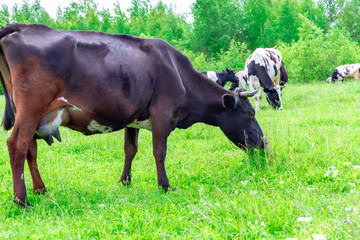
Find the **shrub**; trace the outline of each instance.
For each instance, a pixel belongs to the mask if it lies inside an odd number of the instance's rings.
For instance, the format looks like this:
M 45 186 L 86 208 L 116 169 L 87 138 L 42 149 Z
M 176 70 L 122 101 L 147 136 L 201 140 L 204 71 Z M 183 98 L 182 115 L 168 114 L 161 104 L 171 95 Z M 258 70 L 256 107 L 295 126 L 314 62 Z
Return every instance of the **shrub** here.
M 360 59 L 357 53 L 359 47 L 357 43 L 351 41 L 349 35 L 348 37 L 343 29 L 335 29 L 326 34 L 312 22 L 306 18 L 302 17 L 303 21 L 299 29 L 300 35 L 299 41 L 288 44 L 280 43 L 277 48 L 281 51 L 285 65 L 289 73 L 290 81 L 299 82 L 310 82 L 324 80 L 329 77 L 337 66 L 345 64 L 357 63 Z

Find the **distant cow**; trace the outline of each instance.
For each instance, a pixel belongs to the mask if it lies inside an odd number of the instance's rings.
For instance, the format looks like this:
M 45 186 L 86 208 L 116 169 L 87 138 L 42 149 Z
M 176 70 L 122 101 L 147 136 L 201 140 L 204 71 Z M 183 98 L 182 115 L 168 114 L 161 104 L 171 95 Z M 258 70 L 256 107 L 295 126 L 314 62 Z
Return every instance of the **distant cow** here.
M 125 163 L 120 182 L 127 186 L 131 180 L 131 165 L 138 148 L 138 140 L 139 128 L 144 128 L 152 131 L 153 151 L 156 163 L 158 186 L 166 191 L 170 188 L 164 165 L 167 148 L 167 137 L 176 128 L 187 128 L 195 123 L 200 122 L 219 127 L 236 146 L 247 149 L 264 148 L 265 141 L 263 133 L 255 117 L 255 112 L 247 97 L 253 96 L 255 92 L 249 93 L 241 89 L 233 93 L 222 88 L 194 69 L 188 58 L 163 40 L 157 39 L 145 39 L 119 34 L 110 34 L 88 31 L 73 31 L 59 30 L 40 24 L 10 24 L 0 29 L 0 78 L 4 91 L 6 102 L 3 125 L 6 130 L 13 128 L 11 135 L 7 143 L 8 147 L 13 179 L 14 201 L 22 207 L 28 205 L 24 176 L 24 161 L 27 160 L 33 182 L 34 192 L 47 192 L 40 175 L 37 164 L 37 139 L 43 139 L 50 145 L 53 141 L 53 137 L 61 141 L 59 127 L 64 126 L 88 135 L 115 131 L 125 128 Z
M 226 72 L 224 69 L 223 72 L 217 72 L 213 71 L 201 72 L 205 75 L 210 79 L 218 84 L 223 87 L 224 87 L 227 82 L 229 81 L 233 83 L 233 84 L 237 84 L 239 83 L 239 79 L 235 76 L 235 74 L 232 69 L 226 69 Z
M 245 70 L 248 74 L 249 86 L 251 90 L 260 90 L 254 97 L 256 108 L 256 110 L 260 110 L 261 106 L 261 101 L 264 91 L 267 95 L 267 98 L 271 105 L 273 107 L 280 110 L 283 109 L 281 98 L 281 89 L 288 79 L 286 70 L 282 61 L 282 57 L 280 51 L 276 49 L 268 48 L 269 49 L 258 48 L 250 55 L 246 62 L 245 66 Z M 283 73 L 284 77 L 280 78 Z M 282 81 L 282 87 L 280 84 Z
M 350 64 L 346 65 L 343 65 L 336 68 L 330 78 L 328 78 L 328 81 L 334 82 L 337 80 L 338 80 L 342 82 L 344 81 L 344 78 L 355 78 L 356 82 L 357 81 L 359 80 L 359 76 L 360 64 Z

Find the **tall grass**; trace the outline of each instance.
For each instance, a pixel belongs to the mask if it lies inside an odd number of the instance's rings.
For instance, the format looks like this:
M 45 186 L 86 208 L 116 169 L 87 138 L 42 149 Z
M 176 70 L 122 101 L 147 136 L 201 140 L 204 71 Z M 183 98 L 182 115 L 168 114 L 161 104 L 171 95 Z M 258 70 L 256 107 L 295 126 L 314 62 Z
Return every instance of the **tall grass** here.
M 0 130 L 0 239 L 216 239 L 284 239 L 288 238 L 309 239 L 360 239 L 360 215 L 359 211 L 360 193 L 360 83 L 348 81 L 343 84 L 331 84 L 319 83 L 298 85 L 289 83 L 283 92 L 284 111 L 276 111 L 262 104 L 263 108 L 256 116 L 269 141 L 269 149 L 263 154 L 247 155 L 230 142 L 218 128 L 197 124 L 186 130 L 176 130 L 169 136 L 166 166 L 170 183 L 176 191 L 167 193 L 157 190 L 155 161 L 152 155 L 151 133 L 145 130 L 140 131 L 139 151 L 132 166 L 132 186 L 126 189 L 119 182 L 124 160 L 123 141 L 123 131 L 87 137 L 62 127 L 61 132 L 63 142 L 48 147 L 44 141 L 39 141 L 39 169 L 49 192 L 41 197 L 32 193 L 31 176 L 26 168 L 25 175 L 29 200 L 35 208 L 19 210 L 13 202 L 12 178 L 6 144 L 9 133 Z M 2 110 L 5 99 L 1 98 L 0 105 Z

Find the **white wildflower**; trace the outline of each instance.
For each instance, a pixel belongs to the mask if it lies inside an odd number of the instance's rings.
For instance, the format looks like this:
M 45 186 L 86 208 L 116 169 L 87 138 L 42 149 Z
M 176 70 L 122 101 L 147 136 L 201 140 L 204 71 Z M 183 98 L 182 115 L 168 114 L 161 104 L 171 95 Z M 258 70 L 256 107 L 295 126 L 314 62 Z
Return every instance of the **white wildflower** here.
M 299 222 L 310 222 L 312 219 L 312 217 L 300 217 L 296 220 Z
M 312 148 L 316 147 L 315 146 L 315 143 L 312 143 Z
M 234 193 L 237 194 L 240 192 L 237 190 L 235 190 Z
M 106 207 L 106 205 L 104 204 L 99 204 L 98 207 Z
M 346 162 L 343 164 L 347 165 L 350 165 L 350 162 Z
M 284 184 L 284 180 L 283 182 L 282 180 L 278 183 L 283 184 Z
M 263 222 L 261 222 L 261 226 L 267 227 L 265 226 L 267 225 Z
M 329 168 L 332 170 L 325 171 L 324 177 L 326 177 L 330 176 L 331 173 L 332 175 L 332 177 L 336 177 L 339 171 L 334 168 L 336 167 L 332 166 Z
M 324 177 L 330 176 L 328 175 L 332 172 L 330 171 L 326 171 L 324 175 Z
M 346 207 L 345 210 L 346 211 L 351 211 L 352 209 L 351 205 L 350 207 Z
M 249 193 L 253 195 L 257 194 L 257 191 L 252 191 Z
M 352 167 L 356 168 L 354 169 L 360 169 L 360 165 L 356 165 Z
M 305 188 L 309 191 L 315 190 L 315 188 L 306 187 L 308 188 Z
M 240 181 L 241 184 L 246 185 L 248 182 L 249 181 Z
M 351 186 L 355 186 L 355 183 L 348 182 L 349 185 Z
M 312 234 L 313 239 L 316 240 L 326 240 L 326 238 L 327 240 L 326 235 L 322 234 Z

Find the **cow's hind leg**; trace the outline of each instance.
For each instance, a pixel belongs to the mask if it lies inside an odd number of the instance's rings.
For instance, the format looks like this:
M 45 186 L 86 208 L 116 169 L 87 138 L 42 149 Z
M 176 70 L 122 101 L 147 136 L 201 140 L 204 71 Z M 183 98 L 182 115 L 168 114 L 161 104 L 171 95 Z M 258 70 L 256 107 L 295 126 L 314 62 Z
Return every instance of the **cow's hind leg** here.
M 359 81 L 360 73 L 360 69 L 357 69 L 355 72 L 354 77 L 357 83 Z
M 131 167 L 132 161 L 136 154 L 138 150 L 138 139 L 139 129 L 131 128 L 125 128 L 124 150 L 125 154 L 125 162 L 124 167 L 120 181 L 122 182 L 124 186 L 126 186 L 130 185 L 131 181 Z
M 26 159 L 27 159 L 28 164 L 32 179 L 33 183 L 33 190 L 34 192 L 39 194 L 44 193 L 47 191 L 41 177 L 38 169 L 37 160 L 37 144 L 36 139 L 32 139 L 32 141 L 30 142 L 28 150 Z
M 30 205 L 27 198 L 24 175 L 24 165 L 25 159 L 27 155 L 30 143 L 33 138 L 36 127 L 36 122 L 34 122 L 29 119 L 26 121 L 21 121 L 24 119 L 18 115 L 14 125 L 14 128 L 8 141 L 8 147 L 12 172 L 14 192 L 14 202 L 16 203 L 21 207 L 29 206 Z

